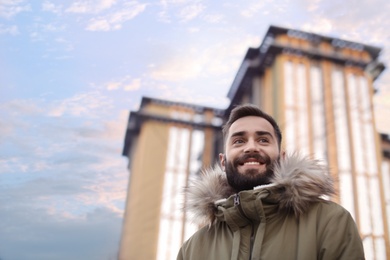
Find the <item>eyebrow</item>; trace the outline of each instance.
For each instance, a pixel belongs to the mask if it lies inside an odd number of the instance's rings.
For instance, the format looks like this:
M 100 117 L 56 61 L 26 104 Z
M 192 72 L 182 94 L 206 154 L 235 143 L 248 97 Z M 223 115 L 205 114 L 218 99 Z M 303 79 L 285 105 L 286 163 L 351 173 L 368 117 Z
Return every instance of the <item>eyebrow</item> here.
M 273 136 L 270 132 L 266 131 L 256 131 L 256 135 L 259 136 L 268 136 L 272 138 L 273 138 Z M 236 132 L 231 135 L 231 137 L 241 136 L 245 136 L 247 132 L 245 131 L 238 131 L 240 132 Z

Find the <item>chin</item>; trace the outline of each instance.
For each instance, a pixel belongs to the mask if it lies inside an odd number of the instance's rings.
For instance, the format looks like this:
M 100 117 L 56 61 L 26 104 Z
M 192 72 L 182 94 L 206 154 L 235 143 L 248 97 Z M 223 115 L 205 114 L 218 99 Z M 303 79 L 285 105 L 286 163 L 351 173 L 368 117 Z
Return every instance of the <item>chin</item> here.
M 242 172 L 244 173 L 239 172 L 243 175 L 256 176 L 260 175 L 264 175 L 265 171 L 263 170 L 252 168 L 250 169 L 246 169 Z

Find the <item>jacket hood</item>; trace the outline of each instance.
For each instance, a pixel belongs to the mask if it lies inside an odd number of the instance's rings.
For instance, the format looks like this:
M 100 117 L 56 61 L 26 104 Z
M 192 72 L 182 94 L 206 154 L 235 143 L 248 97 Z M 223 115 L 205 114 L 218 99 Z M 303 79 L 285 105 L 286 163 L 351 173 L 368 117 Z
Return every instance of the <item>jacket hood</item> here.
M 266 189 L 276 201 L 278 205 L 278 210 L 287 214 L 293 214 L 297 217 L 306 212 L 309 206 L 314 202 L 322 200 L 324 196 L 329 196 L 335 193 L 332 180 L 327 167 L 323 165 L 317 160 L 313 160 L 303 156 L 298 153 L 294 153 L 284 157 L 280 162 L 274 166 L 274 176 L 271 184 L 256 187 L 253 189 Z M 187 189 L 187 200 L 186 209 L 191 213 L 195 221 L 204 224 L 212 224 L 216 222 L 216 214 L 218 210 L 216 203 L 237 193 L 227 182 L 226 175 L 217 164 L 212 168 L 204 170 L 201 178 L 191 181 Z

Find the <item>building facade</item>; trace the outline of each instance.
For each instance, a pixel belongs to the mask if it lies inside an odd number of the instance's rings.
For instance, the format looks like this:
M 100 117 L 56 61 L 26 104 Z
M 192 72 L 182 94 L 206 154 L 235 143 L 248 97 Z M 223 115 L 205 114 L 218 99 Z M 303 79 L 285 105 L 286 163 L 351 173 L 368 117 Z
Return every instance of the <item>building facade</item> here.
M 232 108 L 237 104 L 250 103 L 256 104 L 279 122 L 284 138 L 283 147 L 288 152 L 298 150 L 305 154 L 324 161 L 330 168 L 337 185 L 338 195 L 333 199 L 348 210 L 356 221 L 365 247 L 366 259 L 390 259 L 389 230 L 389 196 L 390 183 L 388 158 L 384 152 L 386 141 L 376 132 L 372 103 L 374 91 L 373 83 L 385 67 L 378 60 L 380 48 L 285 28 L 270 26 L 259 48 L 249 48 L 228 93 L 231 103 L 224 111 L 216 109 L 144 98 L 140 110 L 130 116 L 123 155 L 128 156 L 131 173 L 121 242 L 120 259 L 173 259 L 181 243 L 198 228 L 191 225 L 185 213 L 177 206 L 185 204 L 185 197 L 177 188 L 185 186 L 189 178 L 196 175 L 202 167 L 206 167 L 214 163 L 222 146 L 220 128 Z M 146 255 L 131 257 L 138 251 L 144 251 Z M 150 236 L 143 241 L 144 234 Z
M 385 200 L 385 204 L 383 209 L 386 213 L 387 219 L 387 227 L 390 227 L 390 173 L 390 135 L 388 134 L 381 134 L 382 159 L 382 183 L 384 191 Z M 389 244 L 387 244 L 387 249 L 389 246 Z M 387 254 L 387 259 L 389 259 L 389 257 Z
M 181 244 L 198 229 L 183 209 L 185 199 L 184 188 L 190 178 L 196 178 L 203 166 L 211 166 L 214 162 L 217 144 L 221 127 L 223 111 L 216 109 L 143 97 L 139 111 L 130 114 L 123 155 L 129 157 L 129 164 L 130 174 L 127 199 L 122 232 L 119 259 L 175 259 Z

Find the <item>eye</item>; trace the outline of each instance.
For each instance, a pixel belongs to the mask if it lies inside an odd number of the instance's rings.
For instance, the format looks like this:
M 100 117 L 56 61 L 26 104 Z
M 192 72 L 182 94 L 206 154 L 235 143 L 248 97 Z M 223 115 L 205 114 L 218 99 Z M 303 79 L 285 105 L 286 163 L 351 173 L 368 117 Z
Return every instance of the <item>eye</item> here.
M 235 144 L 240 144 L 244 143 L 244 140 L 242 139 L 235 139 L 235 141 L 234 139 L 232 143 Z
M 269 143 L 269 142 L 268 138 L 259 138 L 259 140 L 257 140 L 261 143 Z

